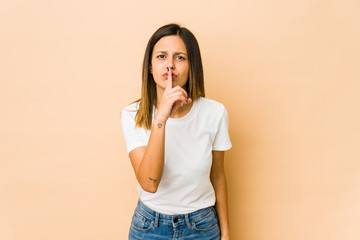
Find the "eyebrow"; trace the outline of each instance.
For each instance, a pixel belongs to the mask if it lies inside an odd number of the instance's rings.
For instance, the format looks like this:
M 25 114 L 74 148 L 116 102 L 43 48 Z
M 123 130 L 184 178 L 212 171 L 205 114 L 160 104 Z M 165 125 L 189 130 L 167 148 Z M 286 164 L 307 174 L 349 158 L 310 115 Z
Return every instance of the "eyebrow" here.
M 182 52 L 175 52 L 174 56 L 175 55 L 177 55 L 182 54 L 187 56 L 187 54 Z M 166 54 L 169 52 L 165 51 L 158 51 L 155 53 L 166 53 Z

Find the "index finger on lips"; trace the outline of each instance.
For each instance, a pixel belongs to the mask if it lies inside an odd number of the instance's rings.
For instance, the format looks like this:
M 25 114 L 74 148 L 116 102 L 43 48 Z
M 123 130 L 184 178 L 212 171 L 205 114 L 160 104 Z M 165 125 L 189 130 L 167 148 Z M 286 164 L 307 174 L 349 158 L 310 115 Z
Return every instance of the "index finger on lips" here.
M 172 73 L 170 68 L 167 68 L 168 72 L 168 77 L 166 85 L 166 89 L 168 89 L 168 90 L 172 89 Z

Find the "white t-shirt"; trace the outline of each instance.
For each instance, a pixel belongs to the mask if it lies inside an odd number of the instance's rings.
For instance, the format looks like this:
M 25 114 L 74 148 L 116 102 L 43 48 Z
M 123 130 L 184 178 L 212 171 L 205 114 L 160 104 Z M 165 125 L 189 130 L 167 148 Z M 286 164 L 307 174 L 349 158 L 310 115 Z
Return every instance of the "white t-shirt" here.
M 178 214 L 186 214 L 215 204 L 215 193 L 212 185 L 210 181 L 210 171 L 212 163 L 212 150 L 223 151 L 227 150 L 232 147 L 228 132 L 228 114 L 223 104 L 212 100 L 201 97 L 194 102 L 188 114 L 180 118 L 169 118 L 165 126 L 165 161 L 163 173 L 156 193 L 150 193 L 143 190 L 139 184 L 138 189 L 140 200 L 147 206 L 153 210 L 163 214 L 173 215 Z M 127 146 L 128 153 L 134 149 L 141 146 L 147 146 L 151 130 L 147 130 L 143 128 L 135 127 L 135 116 L 137 112 L 139 103 L 137 102 L 128 106 L 122 110 L 122 127 Z M 154 106 L 153 119 L 158 110 Z

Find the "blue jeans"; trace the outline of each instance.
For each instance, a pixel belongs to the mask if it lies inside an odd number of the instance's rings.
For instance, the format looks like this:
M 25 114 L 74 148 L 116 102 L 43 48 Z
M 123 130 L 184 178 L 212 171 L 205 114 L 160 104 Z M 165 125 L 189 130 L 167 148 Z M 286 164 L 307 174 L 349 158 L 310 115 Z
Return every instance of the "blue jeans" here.
M 190 240 L 194 239 L 199 240 L 220 240 L 220 232 L 218 220 L 214 207 L 209 207 L 184 215 L 166 215 L 158 213 L 150 209 L 139 200 L 133 216 L 129 234 L 129 240 Z

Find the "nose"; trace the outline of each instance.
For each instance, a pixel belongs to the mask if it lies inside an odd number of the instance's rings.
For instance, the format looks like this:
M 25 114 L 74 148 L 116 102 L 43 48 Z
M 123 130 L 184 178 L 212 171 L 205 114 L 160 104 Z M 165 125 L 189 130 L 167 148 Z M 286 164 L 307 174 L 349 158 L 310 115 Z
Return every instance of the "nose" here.
M 165 66 L 173 70 L 174 68 L 175 70 L 175 67 L 174 60 L 171 58 L 170 57 L 167 63 L 167 66 Z

